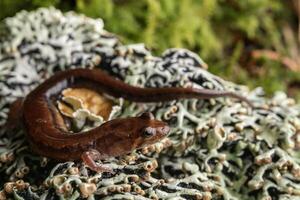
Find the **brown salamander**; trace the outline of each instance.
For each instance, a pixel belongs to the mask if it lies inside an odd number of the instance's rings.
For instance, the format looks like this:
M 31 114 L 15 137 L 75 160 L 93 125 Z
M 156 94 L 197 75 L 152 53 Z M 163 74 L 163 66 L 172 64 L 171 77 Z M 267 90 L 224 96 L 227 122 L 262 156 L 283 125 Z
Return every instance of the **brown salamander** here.
M 61 117 L 54 104 L 62 90 L 66 88 L 88 88 L 117 98 L 121 97 L 128 100 L 138 102 L 158 102 L 167 101 L 184 98 L 192 98 L 205 99 L 221 97 L 231 97 L 239 99 L 246 102 L 251 106 L 253 105 L 244 97 L 232 92 L 202 89 L 174 87 L 158 88 L 144 88 L 132 86 L 110 76 L 106 73 L 98 69 L 74 69 L 60 72 L 52 76 L 26 96 L 25 100 L 21 103 L 19 101 L 12 105 L 9 117 L 16 121 L 16 115 L 22 112 L 22 122 L 25 128 L 29 143 L 32 150 L 40 155 L 59 160 L 77 160 L 82 158 L 87 165 L 93 170 L 98 171 L 110 171 L 102 165 L 96 165 L 95 160 L 122 155 L 147 145 L 155 143 L 167 135 L 170 129 L 167 123 L 155 119 L 151 113 L 145 113 L 138 117 L 134 117 L 119 119 L 115 119 L 104 123 L 100 126 L 85 132 L 81 132 L 76 134 L 68 132 L 66 128 L 62 126 Z M 12 124 L 12 120 L 8 119 L 8 124 Z

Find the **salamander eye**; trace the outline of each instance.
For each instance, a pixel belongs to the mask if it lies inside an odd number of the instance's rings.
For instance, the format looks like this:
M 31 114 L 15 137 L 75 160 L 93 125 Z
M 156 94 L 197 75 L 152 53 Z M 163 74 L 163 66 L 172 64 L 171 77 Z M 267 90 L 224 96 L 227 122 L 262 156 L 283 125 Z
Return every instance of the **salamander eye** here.
M 143 134 L 144 137 L 149 137 L 147 138 L 154 136 L 156 133 L 155 129 L 150 127 L 148 127 L 144 129 L 142 134 Z

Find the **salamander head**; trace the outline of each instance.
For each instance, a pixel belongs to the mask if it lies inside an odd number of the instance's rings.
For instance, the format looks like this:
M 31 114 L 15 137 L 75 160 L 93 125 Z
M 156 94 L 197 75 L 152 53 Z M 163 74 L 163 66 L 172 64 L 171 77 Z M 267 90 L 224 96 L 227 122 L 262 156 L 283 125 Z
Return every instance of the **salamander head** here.
M 118 156 L 126 154 L 131 152 L 136 149 L 139 149 L 152 144 L 156 143 L 162 139 L 169 133 L 170 129 L 167 123 L 165 122 L 154 119 L 154 116 L 150 113 L 144 113 L 137 117 L 121 118 L 112 120 L 102 125 L 103 129 L 108 133 L 107 138 L 103 139 L 102 134 L 96 134 L 100 138 L 96 140 L 95 147 L 98 151 L 106 155 L 113 156 Z
M 166 122 L 160 121 L 155 119 L 152 113 L 148 112 L 144 113 L 138 117 L 138 120 L 140 120 L 141 124 L 138 131 L 137 132 L 137 138 L 135 142 L 136 148 L 141 148 L 155 143 L 159 141 L 163 138 L 169 133 L 170 129 L 170 128 Z

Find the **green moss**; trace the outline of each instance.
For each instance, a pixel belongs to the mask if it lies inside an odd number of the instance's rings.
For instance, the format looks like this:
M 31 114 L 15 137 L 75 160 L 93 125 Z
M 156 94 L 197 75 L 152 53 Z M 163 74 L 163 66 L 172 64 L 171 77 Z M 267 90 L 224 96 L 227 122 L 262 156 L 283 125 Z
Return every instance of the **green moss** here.
M 252 66 L 244 67 L 249 64 L 242 59 L 253 49 L 273 49 L 286 55 L 289 47 L 283 46 L 282 35 L 282 26 L 288 22 L 296 31 L 295 22 L 297 16 L 291 12 L 291 6 L 284 1 L 276 0 L 250 0 L 246 1 L 228 0 L 187 0 L 183 1 L 157 0 L 117 0 L 113 1 L 107 0 L 75 0 L 71 1 L 55 0 L 12 1 L 8 0 L 1 0 L 0 5 L 2 9 L 0 19 L 13 15 L 21 9 L 31 10 L 43 6 L 53 6 L 65 11 L 73 10 L 95 18 L 101 18 L 105 21 L 106 29 L 121 36 L 124 43 L 137 43 L 142 42 L 152 48 L 157 55 L 169 47 L 182 47 L 197 52 L 209 65 L 211 71 L 235 82 L 249 85 L 253 87 L 263 86 L 269 94 L 277 90 L 286 90 L 289 83 L 300 79 L 295 73 L 288 72 L 281 64 L 267 61 L 261 66 L 263 73 L 255 76 L 250 73 Z

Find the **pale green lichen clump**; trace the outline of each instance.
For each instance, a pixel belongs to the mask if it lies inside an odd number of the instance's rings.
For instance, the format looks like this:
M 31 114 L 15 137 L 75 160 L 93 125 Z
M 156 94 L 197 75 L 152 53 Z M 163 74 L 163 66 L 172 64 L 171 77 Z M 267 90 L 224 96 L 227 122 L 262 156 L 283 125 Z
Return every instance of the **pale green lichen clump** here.
M 276 93 L 272 99 L 265 99 L 261 88 L 253 91 L 226 81 L 206 71 L 204 62 L 196 55 L 188 50 L 178 49 L 169 49 L 160 57 L 153 56 L 142 44 L 125 46 L 120 43 L 117 37 L 103 30 L 103 20 L 96 20 L 72 13 L 63 14 L 57 10 L 51 8 L 28 12 L 22 12 L 4 21 L 8 36 L 1 38 L 0 71 L 0 125 L 5 124 L 9 105 L 18 97 L 23 97 L 45 78 L 50 76 L 56 71 L 77 67 L 99 67 L 122 79 L 129 84 L 147 87 L 188 86 L 221 90 L 231 90 L 248 97 L 259 108 L 253 109 L 243 103 L 233 99 L 225 98 L 206 100 L 184 100 L 161 103 L 138 104 L 126 101 L 119 103 L 120 110 L 111 117 L 135 116 L 145 111 L 152 111 L 157 118 L 168 122 L 172 127 L 171 132 L 166 139 L 152 146 L 142 149 L 120 158 L 113 158 L 102 162 L 114 170 L 113 174 L 109 173 L 95 174 L 80 162 L 72 162 L 58 163 L 31 153 L 23 131 L 19 130 L 8 132 L 2 129 L 0 141 L 0 199 L 73 199 L 148 199 L 262 199 L 266 200 L 277 199 L 300 199 L 300 157 L 299 153 L 300 143 L 300 106 L 281 92 Z

